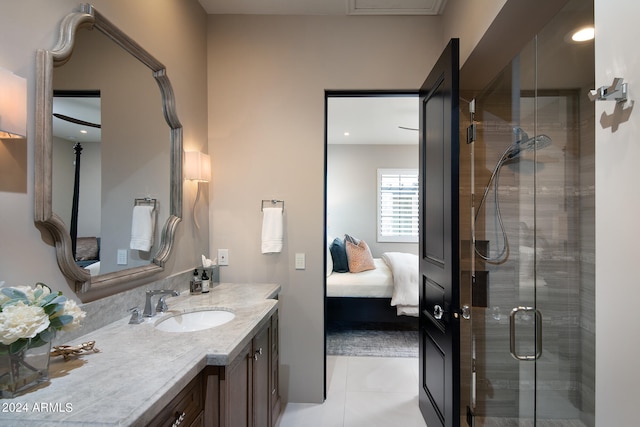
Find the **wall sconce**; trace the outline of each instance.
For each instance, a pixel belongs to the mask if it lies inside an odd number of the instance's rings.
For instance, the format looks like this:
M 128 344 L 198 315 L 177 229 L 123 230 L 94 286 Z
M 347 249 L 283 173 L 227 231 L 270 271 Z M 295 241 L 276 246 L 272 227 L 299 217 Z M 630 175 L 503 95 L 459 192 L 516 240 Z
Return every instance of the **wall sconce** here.
M 0 139 L 22 138 L 26 138 L 27 106 L 27 90 L 26 79 L 20 77 L 5 69 L 0 68 Z
M 184 179 L 197 182 L 198 188 L 192 211 L 193 220 L 197 228 L 199 229 L 199 225 L 196 218 L 195 209 L 200 196 L 200 182 L 209 182 L 211 179 L 211 163 L 209 155 L 199 152 L 185 152 L 184 161 Z
M 184 177 L 185 180 L 190 180 L 202 182 L 209 182 L 211 179 L 211 163 L 209 155 L 199 152 L 185 152 Z

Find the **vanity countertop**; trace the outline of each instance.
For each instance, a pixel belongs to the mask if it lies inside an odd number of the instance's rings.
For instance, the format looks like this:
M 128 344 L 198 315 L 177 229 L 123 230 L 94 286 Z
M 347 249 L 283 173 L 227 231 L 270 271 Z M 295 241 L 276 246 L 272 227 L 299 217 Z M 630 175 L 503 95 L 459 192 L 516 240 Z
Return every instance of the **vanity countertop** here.
M 74 345 L 93 340 L 100 353 L 88 353 L 65 362 L 62 357 L 52 357 L 50 367 L 50 380 L 14 399 L 0 399 L 0 425 L 5 426 L 116 426 L 145 425 L 185 386 L 207 365 L 225 365 L 234 359 L 277 309 L 280 286 L 275 284 L 234 284 L 224 283 L 216 286 L 208 294 L 194 295 L 184 292 L 179 296 L 166 299 L 170 311 L 147 319 L 142 324 L 128 324 L 129 316 L 79 338 L 68 344 Z M 195 311 L 204 308 L 225 308 L 235 313 L 235 318 L 224 325 L 200 331 L 175 333 L 159 331 L 153 326 L 165 317 L 181 312 Z

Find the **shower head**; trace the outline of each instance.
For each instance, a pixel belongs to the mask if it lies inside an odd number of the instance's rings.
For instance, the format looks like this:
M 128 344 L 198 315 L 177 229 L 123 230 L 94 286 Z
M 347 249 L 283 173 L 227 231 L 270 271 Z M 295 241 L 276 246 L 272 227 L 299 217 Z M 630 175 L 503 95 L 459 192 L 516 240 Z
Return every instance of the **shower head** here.
M 513 143 L 507 150 L 505 154 L 505 159 L 512 159 L 519 155 L 523 151 L 529 151 L 542 149 L 552 144 L 552 141 L 550 137 L 543 134 L 536 136 L 530 138 L 527 133 L 520 128 L 514 128 L 514 133 L 518 136 L 518 140 Z

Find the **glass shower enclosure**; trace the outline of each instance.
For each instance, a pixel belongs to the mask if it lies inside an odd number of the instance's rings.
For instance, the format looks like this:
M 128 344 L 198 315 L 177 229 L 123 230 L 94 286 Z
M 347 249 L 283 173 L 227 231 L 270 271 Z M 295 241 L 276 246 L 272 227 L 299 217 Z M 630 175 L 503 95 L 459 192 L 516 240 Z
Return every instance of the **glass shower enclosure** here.
M 594 425 L 595 389 L 595 232 L 594 142 L 595 108 L 586 95 L 594 86 L 593 41 L 580 44 L 566 39 L 571 30 L 593 22 L 593 6 L 591 1 L 575 0 L 569 2 L 513 59 L 486 87 L 461 93 L 461 142 L 461 157 L 461 198 L 462 306 L 468 306 L 469 317 L 461 323 L 462 347 L 461 368 L 462 388 L 461 425 L 494 427 L 510 426 L 589 427 Z

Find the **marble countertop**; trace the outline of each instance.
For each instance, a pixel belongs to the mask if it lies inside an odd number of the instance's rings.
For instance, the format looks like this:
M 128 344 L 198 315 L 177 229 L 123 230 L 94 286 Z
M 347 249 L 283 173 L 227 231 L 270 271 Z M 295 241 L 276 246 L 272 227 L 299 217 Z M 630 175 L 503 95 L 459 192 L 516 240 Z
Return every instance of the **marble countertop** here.
M 213 288 L 208 294 L 194 295 L 184 292 L 179 296 L 166 299 L 169 309 L 167 313 L 146 319 L 142 324 L 128 324 L 129 317 L 119 320 L 68 343 L 74 345 L 94 339 L 100 353 L 88 353 L 66 362 L 60 357 L 51 358 L 50 381 L 43 383 L 27 393 L 12 399 L 0 399 L 0 426 L 132 426 L 145 425 L 185 386 L 207 365 L 225 365 L 234 359 L 277 309 L 279 284 L 235 284 L 223 283 Z M 223 308 L 235 312 L 235 318 L 226 324 L 200 331 L 175 333 L 159 331 L 153 326 L 165 317 L 205 308 Z

